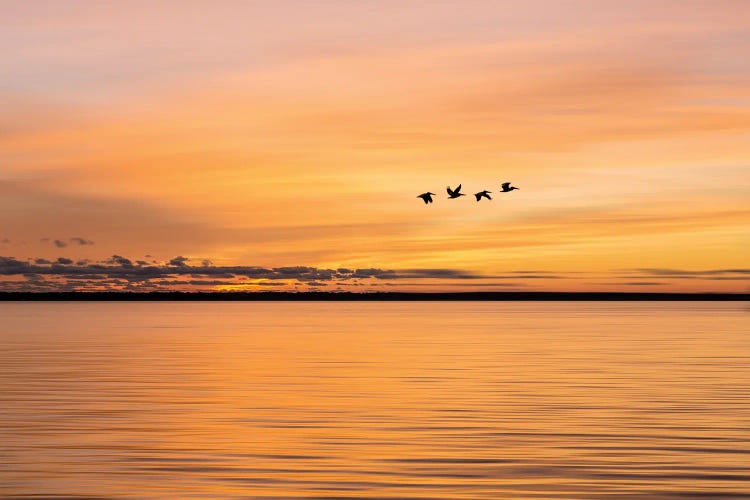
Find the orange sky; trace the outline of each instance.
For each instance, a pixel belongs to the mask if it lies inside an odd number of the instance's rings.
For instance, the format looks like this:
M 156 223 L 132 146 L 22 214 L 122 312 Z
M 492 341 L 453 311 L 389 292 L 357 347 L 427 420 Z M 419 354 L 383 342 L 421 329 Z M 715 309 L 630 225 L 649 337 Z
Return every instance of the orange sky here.
M 187 266 L 241 266 L 397 270 L 382 277 L 264 278 L 252 274 L 208 280 L 179 273 L 161 286 L 184 289 L 221 289 L 240 281 L 241 289 L 296 288 L 366 289 L 451 290 L 474 289 L 678 291 L 750 291 L 750 257 L 750 5 L 744 1 L 349 2 L 345 1 L 216 2 L 29 2 L 0 0 L 0 252 L 0 289 L 52 288 L 75 277 L 72 288 L 119 288 L 123 284 L 85 270 L 48 273 L 45 266 L 59 258 L 117 267 L 113 254 L 159 267 L 178 255 L 188 257 Z M 472 197 L 446 201 L 445 186 L 463 183 L 465 192 L 496 191 L 505 180 L 522 188 L 477 204 Z M 428 207 L 414 196 L 428 190 L 439 194 Z M 34 269 L 17 267 L 30 259 L 43 259 Z

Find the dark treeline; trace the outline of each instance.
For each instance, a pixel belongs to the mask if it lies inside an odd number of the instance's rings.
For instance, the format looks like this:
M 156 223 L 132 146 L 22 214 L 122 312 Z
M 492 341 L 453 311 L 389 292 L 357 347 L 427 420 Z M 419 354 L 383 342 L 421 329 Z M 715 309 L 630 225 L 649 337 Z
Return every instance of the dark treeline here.
M 735 294 L 727 293 L 664 293 L 616 292 L 455 292 L 443 293 L 375 292 L 363 293 L 314 291 L 308 292 L 174 292 L 0 292 L 0 301 L 746 301 L 750 299 L 750 294 L 746 293 Z

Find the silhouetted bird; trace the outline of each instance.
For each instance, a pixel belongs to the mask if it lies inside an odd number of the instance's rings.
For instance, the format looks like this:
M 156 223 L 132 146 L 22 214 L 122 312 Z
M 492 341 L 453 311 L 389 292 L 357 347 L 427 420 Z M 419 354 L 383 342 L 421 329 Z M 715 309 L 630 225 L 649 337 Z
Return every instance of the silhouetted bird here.
M 502 184 L 502 192 L 509 192 L 513 190 L 518 190 L 519 188 L 510 186 L 511 183 L 510 182 L 506 182 Z
M 455 190 L 453 190 L 449 187 L 447 187 L 447 192 L 449 196 L 449 199 L 453 199 L 457 198 L 461 196 L 465 196 L 465 194 L 461 193 L 460 192 L 462 186 L 459 184 Z
M 426 204 L 433 203 L 433 201 L 432 196 L 436 194 L 430 192 L 426 192 L 417 196 L 419 198 L 423 199 L 424 203 Z
M 475 193 L 476 201 L 479 202 L 483 197 L 489 200 L 491 200 L 490 191 L 485 190 L 477 193 Z

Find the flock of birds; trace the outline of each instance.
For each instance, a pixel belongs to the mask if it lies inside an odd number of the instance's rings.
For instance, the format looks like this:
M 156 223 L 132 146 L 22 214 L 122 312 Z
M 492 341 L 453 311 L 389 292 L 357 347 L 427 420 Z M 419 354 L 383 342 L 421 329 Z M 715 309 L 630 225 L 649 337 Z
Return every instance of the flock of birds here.
M 451 189 L 450 186 L 447 187 L 448 199 L 455 199 L 466 195 L 460 192 L 463 185 L 459 184 L 455 189 Z M 422 199 L 425 204 L 433 203 L 433 199 L 432 196 L 436 196 L 436 194 L 431 192 L 427 192 L 419 195 L 416 197 Z M 491 201 L 492 199 L 490 195 L 491 191 L 484 190 L 474 194 L 478 203 L 483 197 Z M 501 185 L 501 192 L 505 193 L 520 189 L 511 185 L 511 182 L 506 182 Z

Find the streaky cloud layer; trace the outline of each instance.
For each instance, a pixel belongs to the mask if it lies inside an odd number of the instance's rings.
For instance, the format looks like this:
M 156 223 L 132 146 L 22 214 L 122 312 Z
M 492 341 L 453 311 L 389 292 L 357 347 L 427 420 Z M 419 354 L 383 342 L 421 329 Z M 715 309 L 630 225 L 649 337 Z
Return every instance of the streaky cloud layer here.
M 113 255 L 108 259 L 96 262 L 59 257 L 53 261 L 41 258 L 23 260 L 0 256 L 0 291 L 133 291 L 198 290 L 220 291 L 225 290 L 256 290 L 265 287 L 302 291 L 316 289 L 338 290 L 359 287 L 366 291 L 382 286 L 397 286 L 416 291 L 431 291 L 436 287 L 499 288 L 551 290 L 562 291 L 584 283 L 595 289 L 610 290 L 614 285 L 627 287 L 667 285 L 671 280 L 691 279 L 700 280 L 702 287 L 713 281 L 735 280 L 750 284 L 750 269 L 729 269 L 694 271 L 667 269 L 623 269 L 618 276 L 628 281 L 612 281 L 610 275 L 593 273 L 555 273 L 543 271 L 508 271 L 502 274 L 484 274 L 458 269 L 436 268 L 388 269 L 370 268 L 351 269 L 347 268 L 330 269 L 305 266 L 293 266 L 269 268 L 258 266 L 215 266 L 205 261 L 197 265 L 185 256 L 177 256 L 166 262 L 132 260 L 120 255 Z M 663 281 L 643 281 L 644 277 L 658 277 Z

